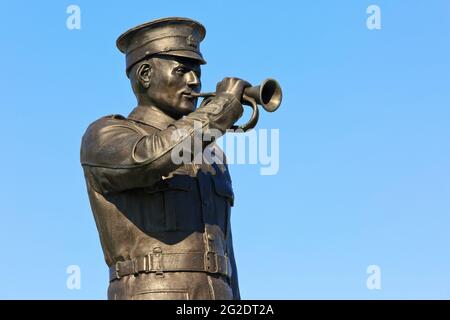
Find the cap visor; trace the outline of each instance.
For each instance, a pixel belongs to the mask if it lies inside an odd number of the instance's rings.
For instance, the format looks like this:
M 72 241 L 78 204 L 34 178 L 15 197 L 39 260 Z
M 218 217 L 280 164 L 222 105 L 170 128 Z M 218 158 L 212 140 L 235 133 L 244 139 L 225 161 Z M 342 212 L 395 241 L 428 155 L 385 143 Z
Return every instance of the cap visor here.
M 172 56 L 183 57 L 196 60 L 200 62 L 200 64 L 206 64 L 206 62 L 203 58 L 202 56 L 195 52 L 186 50 L 177 50 L 175 51 L 161 52 L 157 54 L 160 55 L 168 55 Z

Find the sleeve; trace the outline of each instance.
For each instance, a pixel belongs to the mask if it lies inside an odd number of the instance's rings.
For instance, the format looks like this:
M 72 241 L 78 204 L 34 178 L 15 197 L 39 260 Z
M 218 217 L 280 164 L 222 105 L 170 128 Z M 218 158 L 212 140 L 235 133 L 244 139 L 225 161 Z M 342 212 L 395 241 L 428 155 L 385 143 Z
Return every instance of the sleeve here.
M 194 128 L 201 128 L 204 135 L 213 129 L 218 130 L 222 134 L 238 120 L 243 112 L 242 104 L 232 95 L 225 93 L 221 93 L 207 103 L 185 117 L 172 123 L 168 128 L 151 134 L 145 134 L 138 130 L 126 121 L 109 118 L 103 118 L 90 125 L 83 137 L 81 147 L 80 158 L 86 178 L 95 190 L 104 194 L 153 185 L 181 165 L 173 162 L 170 152 L 179 145 L 188 146 L 188 151 L 191 159 L 197 155 L 193 152 L 201 152 L 211 142 L 203 142 L 201 150 L 194 149 Z

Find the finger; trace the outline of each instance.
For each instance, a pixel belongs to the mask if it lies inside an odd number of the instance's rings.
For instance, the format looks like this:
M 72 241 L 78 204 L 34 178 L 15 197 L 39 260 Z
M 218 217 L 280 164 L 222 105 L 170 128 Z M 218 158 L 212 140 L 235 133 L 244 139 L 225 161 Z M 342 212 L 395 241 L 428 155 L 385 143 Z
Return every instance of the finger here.
M 252 86 L 251 83 L 247 82 L 249 81 L 241 80 L 242 82 L 242 84 L 244 88 L 247 87 L 251 87 Z

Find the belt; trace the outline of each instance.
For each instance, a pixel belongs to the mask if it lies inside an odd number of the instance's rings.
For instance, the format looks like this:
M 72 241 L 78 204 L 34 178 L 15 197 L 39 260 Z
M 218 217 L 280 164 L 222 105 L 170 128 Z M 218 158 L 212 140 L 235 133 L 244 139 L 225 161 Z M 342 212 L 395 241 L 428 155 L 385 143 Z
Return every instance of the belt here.
M 231 278 L 231 265 L 228 256 L 219 255 L 212 251 L 206 252 L 180 253 L 163 253 L 153 251 L 153 253 L 143 256 L 136 257 L 132 259 L 123 261 L 119 261 L 109 268 L 109 277 L 111 281 L 133 274 L 137 275 L 140 273 L 155 273 L 159 276 L 163 276 L 163 272 L 204 272 L 214 274 L 219 274 Z

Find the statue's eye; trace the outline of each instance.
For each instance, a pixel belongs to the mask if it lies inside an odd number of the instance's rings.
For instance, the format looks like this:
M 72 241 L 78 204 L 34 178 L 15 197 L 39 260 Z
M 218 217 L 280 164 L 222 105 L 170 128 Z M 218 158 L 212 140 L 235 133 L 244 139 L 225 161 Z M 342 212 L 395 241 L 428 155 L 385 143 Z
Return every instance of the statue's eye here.
M 184 67 L 179 67 L 176 69 L 176 73 L 180 75 L 183 75 L 189 71 Z

